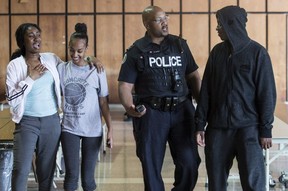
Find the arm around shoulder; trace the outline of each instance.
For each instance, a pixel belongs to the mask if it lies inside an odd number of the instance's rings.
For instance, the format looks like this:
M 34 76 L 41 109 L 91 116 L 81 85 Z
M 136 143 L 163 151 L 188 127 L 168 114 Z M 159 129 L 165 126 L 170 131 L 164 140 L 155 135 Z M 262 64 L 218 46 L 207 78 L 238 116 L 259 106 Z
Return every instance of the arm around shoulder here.
M 96 67 L 98 73 L 100 73 L 104 71 L 104 67 L 101 61 L 97 58 L 93 56 L 87 56 L 86 58 L 85 56 L 85 61 L 87 61 L 91 69 L 92 69 L 93 66 Z

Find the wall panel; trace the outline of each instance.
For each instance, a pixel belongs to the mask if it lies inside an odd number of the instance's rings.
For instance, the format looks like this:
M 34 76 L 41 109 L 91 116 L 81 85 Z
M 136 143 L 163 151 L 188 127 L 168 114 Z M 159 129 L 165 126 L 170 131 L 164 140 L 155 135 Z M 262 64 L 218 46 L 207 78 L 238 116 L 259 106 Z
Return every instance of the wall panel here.
M 246 26 L 248 33 L 249 37 L 254 40 L 261 44 L 262 46 L 266 47 L 266 15 L 264 14 L 248 14 L 248 21 L 246 25 Z
M 136 14 L 138 15 L 126 15 L 125 18 L 125 49 L 129 48 L 135 40 L 136 40 L 143 37 L 146 31 L 145 27 L 144 26 L 142 21 L 142 17 L 141 14 Z
M 9 48 L 7 46 L 9 43 L 9 38 L 8 38 L 4 35 L 0 35 L 0 57 L 1 58 L 0 61 L 0 100 L 4 99 L 5 89 L 6 68 L 10 58 L 9 52 Z M 2 16 L 1 18 L 0 16 L 1 30 L 1 34 L 9 34 L 9 25 L 8 16 Z
M 7 45 L 9 45 L 9 37 L 8 39 L 6 35 L 0 35 L 0 54 L 0 76 L 3 76 L 5 73 L 6 67 L 4 71 L 3 69 L 4 67 L 8 62 L 10 57 L 9 53 L 9 49 Z M 1 18 L 0 16 L 1 29 L 1 33 L 4 34 L 9 34 L 9 20 L 8 16 L 2 16 Z
M 220 9 L 226 6 L 231 5 L 237 5 L 237 0 L 211 0 L 211 11 L 214 12 L 215 12 Z
M 192 26 L 183 28 L 183 38 L 186 39 L 189 46 L 193 55 L 195 60 L 199 67 L 199 71 L 201 75 L 202 76 L 208 58 L 209 48 L 208 46 L 209 44 L 208 36 L 209 37 L 208 23 L 209 25 L 208 16 L 206 15 L 184 15 L 183 18 L 183 25 L 186 26 Z
M 278 12 L 283 11 L 287 12 L 288 8 L 288 1 L 286 0 L 268 0 L 268 11 L 273 11 Z
M 117 80 L 122 60 L 123 55 L 122 46 L 123 41 L 122 40 L 122 36 L 123 34 L 121 29 L 123 28 L 122 22 L 122 18 L 117 15 L 97 15 L 96 20 L 96 28 L 97 56 L 103 63 L 105 67 L 107 76 L 110 93 L 110 98 L 112 102 L 118 100 L 118 92 L 117 90 L 118 86 Z
M 19 14 L 20 13 L 26 13 L 24 14 L 31 13 L 37 13 L 37 0 L 30 0 L 26 2 L 20 3 L 19 4 L 19 0 L 11 0 L 11 13 L 15 13 Z
M 125 0 L 125 12 L 142 12 L 147 6 L 151 5 L 151 0 L 143 0 L 139 1 L 133 0 Z
M 252 0 L 242 0 L 239 2 L 239 6 L 240 6 L 246 9 L 246 11 L 255 11 L 253 12 L 257 11 L 264 12 L 265 10 L 265 1 L 267 0 L 253 0 L 253 4 L 251 1 Z
M 96 10 L 97 14 L 99 12 L 105 12 L 109 13 L 114 12 L 122 12 L 122 8 L 123 4 L 122 5 L 122 0 L 96 0 Z
M 287 40 L 286 36 L 287 30 L 286 19 L 286 15 L 282 14 L 280 15 L 269 15 L 268 20 L 269 24 L 268 37 L 268 50 L 271 57 L 272 63 L 274 68 L 274 72 L 277 88 L 277 94 L 279 101 L 283 102 L 286 98 L 286 69 L 287 65 L 286 61 L 287 51 Z M 283 22 L 278 22 L 281 21 Z
M 208 12 L 209 4 L 208 6 L 208 1 L 198 0 L 182 0 L 183 4 L 183 6 L 182 10 L 185 12 Z
M 40 13 L 64 13 L 65 11 L 65 0 L 39 0 L 39 5 Z
M 42 31 L 42 52 L 52 52 L 59 56 L 62 60 L 65 60 L 65 54 L 66 50 L 65 37 L 66 39 L 65 32 L 65 28 L 62 26 L 65 26 L 65 17 L 61 15 L 60 16 L 52 15 L 54 16 L 51 15 L 47 16 L 40 16 L 39 19 L 39 26 L 41 27 Z
M 68 2 L 67 7 L 69 13 L 86 12 L 94 12 L 94 0 L 85 0 L 85 6 L 83 6 L 83 4 L 84 2 L 80 0 L 68 0 L 70 1 L 66 1 Z
M 171 0 L 154 0 L 153 3 L 154 1 L 154 5 L 161 7 L 165 12 L 179 12 L 180 10 L 180 5 L 179 1 Z
M 9 0 L 1 0 L 0 3 L 0 14 L 4 13 L 8 13 L 8 4 Z
M 180 16 L 177 14 L 178 15 L 174 14 L 169 14 L 169 18 L 168 23 L 169 33 L 175 35 L 180 35 Z M 168 14 L 167 11 L 166 13 Z

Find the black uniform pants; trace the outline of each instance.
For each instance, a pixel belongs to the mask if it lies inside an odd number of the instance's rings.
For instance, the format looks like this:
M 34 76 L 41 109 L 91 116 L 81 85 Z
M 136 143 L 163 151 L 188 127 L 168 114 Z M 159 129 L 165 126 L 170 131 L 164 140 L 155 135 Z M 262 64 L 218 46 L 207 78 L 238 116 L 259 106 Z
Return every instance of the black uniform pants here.
M 257 127 L 250 127 L 235 129 L 214 129 L 208 126 L 205 135 L 205 142 L 206 144 L 205 149 L 206 165 L 208 177 L 208 185 L 209 191 L 227 191 L 227 181 L 229 174 L 230 169 L 233 163 L 235 156 L 238 162 L 238 166 L 240 177 L 241 184 L 243 191 L 265 191 L 265 168 L 263 152 L 259 142 L 259 135 Z
M 161 171 L 165 154 L 167 141 L 168 141 L 171 153 L 175 166 L 175 170 L 174 174 L 175 178 L 174 187 L 171 191 L 191 191 L 194 189 L 198 176 L 198 169 L 200 162 L 197 145 L 194 139 L 194 108 L 190 100 L 187 99 L 177 107 L 175 111 L 163 111 L 152 109 L 146 104 L 146 114 L 140 118 L 133 118 L 134 133 L 136 144 L 136 151 L 142 165 L 145 187 L 145 191 L 164 191 L 165 189 L 161 175 Z

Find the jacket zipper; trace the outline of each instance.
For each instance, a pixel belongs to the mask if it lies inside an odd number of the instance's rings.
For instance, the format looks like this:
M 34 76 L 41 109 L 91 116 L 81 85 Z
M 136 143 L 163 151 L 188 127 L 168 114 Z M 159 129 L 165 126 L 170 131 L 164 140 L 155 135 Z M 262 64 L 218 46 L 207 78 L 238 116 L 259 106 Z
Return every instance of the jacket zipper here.
M 232 55 L 231 53 L 228 57 L 227 61 L 228 75 L 228 96 L 227 100 L 228 104 L 227 103 L 228 113 L 227 120 L 228 128 L 232 127 L 231 126 L 231 99 L 233 84 L 233 68 L 232 59 Z

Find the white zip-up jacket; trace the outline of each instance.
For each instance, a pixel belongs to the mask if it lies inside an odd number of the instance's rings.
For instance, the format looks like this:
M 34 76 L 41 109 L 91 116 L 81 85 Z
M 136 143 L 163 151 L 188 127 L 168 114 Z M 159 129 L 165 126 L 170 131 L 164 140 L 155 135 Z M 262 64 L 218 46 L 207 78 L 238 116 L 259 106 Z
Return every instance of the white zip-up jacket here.
M 28 70 L 27 65 L 23 56 L 17 58 L 10 61 L 7 67 L 6 84 L 6 98 L 10 107 L 10 111 L 12 115 L 12 121 L 18 124 L 23 116 L 25 101 L 26 97 L 31 90 L 34 83 L 33 79 L 29 77 L 27 72 Z M 43 65 L 50 71 L 54 79 L 55 85 L 55 93 L 57 98 L 58 110 L 61 106 L 61 101 L 60 84 L 59 75 L 57 69 L 57 64 L 64 62 L 60 58 L 53 53 L 40 53 L 40 60 Z

